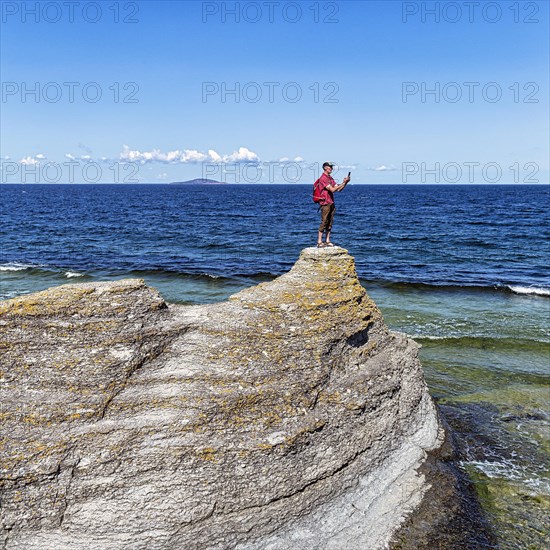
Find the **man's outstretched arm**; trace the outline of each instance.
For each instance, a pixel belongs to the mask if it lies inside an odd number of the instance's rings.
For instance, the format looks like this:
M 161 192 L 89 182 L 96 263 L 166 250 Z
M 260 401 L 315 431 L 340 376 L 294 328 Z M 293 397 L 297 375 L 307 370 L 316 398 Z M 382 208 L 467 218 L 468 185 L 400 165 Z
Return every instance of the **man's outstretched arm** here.
M 334 186 L 330 185 L 327 185 L 326 188 L 327 189 L 332 192 L 337 192 L 342 191 L 350 180 L 350 178 L 346 177 L 345 177 L 342 183 Z

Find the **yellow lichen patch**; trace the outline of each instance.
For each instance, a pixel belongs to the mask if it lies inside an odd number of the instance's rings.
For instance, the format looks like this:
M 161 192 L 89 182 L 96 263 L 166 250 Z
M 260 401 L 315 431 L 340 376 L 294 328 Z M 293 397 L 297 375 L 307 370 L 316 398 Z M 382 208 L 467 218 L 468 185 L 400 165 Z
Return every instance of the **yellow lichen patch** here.
M 208 461 L 214 462 L 218 462 L 220 457 L 216 457 L 216 451 L 214 448 L 210 447 L 205 447 L 207 448 L 198 449 L 196 452 L 197 456 L 203 460 Z
M 299 394 L 290 391 L 287 395 L 281 395 L 280 385 L 285 385 L 283 381 L 275 387 L 260 387 L 254 393 L 232 395 L 225 397 L 219 395 L 212 398 L 209 403 L 216 405 L 216 411 L 215 420 L 227 426 L 232 426 L 239 429 L 244 428 L 258 430 L 273 429 L 282 425 L 285 420 L 300 415 L 303 407 L 307 405 L 305 397 L 301 399 Z
M 25 424 L 37 425 L 42 423 L 47 420 L 47 418 L 38 414 L 34 413 L 32 413 L 23 417 L 22 420 Z
M 28 483 L 36 481 L 37 477 L 34 473 L 26 472 L 22 475 L 16 470 L 24 470 L 27 464 L 33 463 L 37 456 L 41 458 L 56 456 L 60 456 L 67 450 L 67 444 L 63 441 L 45 443 L 39 440 L 28 440 L 23 442 L 14 453 L 10 456 L 5 451 L 2 456 L 3 461 L 0 464 L 0 471 L 3 471 L 2 476 L 7 480 L 17 479 Z
M 116 282 L 116 284 L 109 286 L 106 290 L 109 294 L 124 293 L 133 290 L 137 290 L 142 288 L 146 285 L 144 279 L 138 278 L 140 279 L 124 279 Z
M 318 397 L 318 401 L 329 404 L 343 404 L 343 399 L 341 393 L 338 391 L 331 392 L 325 391 L 321 391 Z
M 41 315 L 45 316 L 54 315 L 68 309 L 85 296 L 93 292 L 94 288 L 76 288 L 65 285 L 62 286 L 0 302 L 0 315 L 11 315 L 30 316 Z

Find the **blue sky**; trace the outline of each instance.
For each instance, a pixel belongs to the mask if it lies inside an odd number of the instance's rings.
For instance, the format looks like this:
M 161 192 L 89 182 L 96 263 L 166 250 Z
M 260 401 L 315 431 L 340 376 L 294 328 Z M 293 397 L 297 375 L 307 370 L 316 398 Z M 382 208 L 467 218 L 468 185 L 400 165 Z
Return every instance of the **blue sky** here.
M 354 183 L 436 182 L 467 181 L 471 177 L 478 183 L 548 182 L 549 134 L 549 1 L 512 2 L 403 2 L 395 0 L 337 2 L 196 2 L 192 1 L 79 2 L 71 13 L 65 2 L 39 2 L 40 9 L 34 14 L 35 1 L 2 3 L 1 72 L 2 88 L 1 156 L 3 181 L 112 181 L 171 182 L 206 176 L 230 182 L 312 182 L 323 160 L 331 160 L 339 164 L 338 178 L 351 169 Z M 234 93 L 222 94 L 223 86 L 228 90 L 239 88 L 238 102 Z

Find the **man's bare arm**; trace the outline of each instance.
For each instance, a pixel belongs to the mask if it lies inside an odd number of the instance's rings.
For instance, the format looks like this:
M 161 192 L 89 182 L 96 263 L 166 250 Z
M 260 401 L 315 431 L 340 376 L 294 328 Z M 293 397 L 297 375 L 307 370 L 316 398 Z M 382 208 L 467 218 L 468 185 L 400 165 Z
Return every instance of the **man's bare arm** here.
M 337 184 L 336 186 L 328 185 L 325 188 L 332 192 L 337 192 L 342 191 L 350 180 L 350 178 L 346 177 L 341 184 Z

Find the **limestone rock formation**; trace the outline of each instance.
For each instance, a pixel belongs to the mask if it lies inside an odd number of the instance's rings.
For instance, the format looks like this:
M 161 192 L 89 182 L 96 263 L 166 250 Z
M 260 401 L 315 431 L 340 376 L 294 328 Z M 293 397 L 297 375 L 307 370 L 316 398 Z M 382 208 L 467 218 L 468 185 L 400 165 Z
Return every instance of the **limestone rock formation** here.
M 0 489 L 2 522 L 0 539 L 6 549 L 44 550 L 305 549 L 374 549 L 387 547 L 398 529 L 421 502 L 431 483 L 420 469 L 429 451 L 443 446 L 444 430 L 425 384 L 417 356 L 418 346 L 404 335 L 389 332 L 378 309 L 358 282 L 353 259 L 342 247 L 330 249 L 305 249 L 291 271 L 275 280 L 244 290 L 223 303 L 197 306 L 170 305 L 140 280 L 65 285 L 0 303 L 1 398 Z

